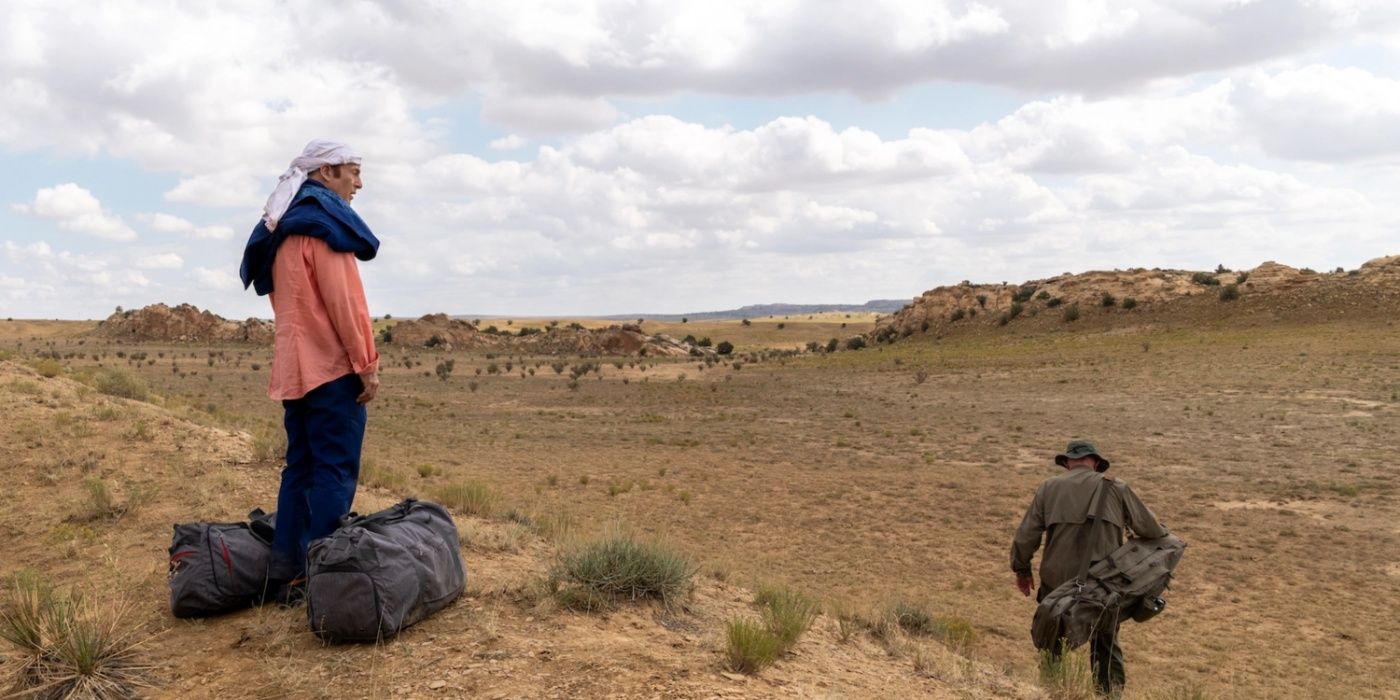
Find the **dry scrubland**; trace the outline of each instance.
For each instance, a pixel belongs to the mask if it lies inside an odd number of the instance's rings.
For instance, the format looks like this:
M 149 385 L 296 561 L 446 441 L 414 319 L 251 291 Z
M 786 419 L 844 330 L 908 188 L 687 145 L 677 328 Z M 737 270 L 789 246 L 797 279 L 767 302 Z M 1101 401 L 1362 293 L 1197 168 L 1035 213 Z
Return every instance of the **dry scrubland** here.
M 1395 479 L 1400 412 L 1400 343 L 1394 309 L 1304 301 L 1282 307 L 1246 298 L 1231 307 L 1203 298 L 1141 313 L 1093 309 L 1074 325 L 1047 318 L 829 355 L 782 357 L 754 353 L 870 329 L 869 319 L 770 320 L 647 324 L 647 331 L 732 340 L 737 355 L 710 366 L 698 360 L 524 358 L 384 346 L 385 385 L 372 409 L 358 511 L 475 479 L 495 501 L 463 499 L 456 509 L 469 571 L 468 595 L 451 609 L 381 646 L 322 647 L 308 635 L 300 611 L 254 610 L 201 622 L 174 621 L 164 610 L 164 553 L 173 521 L 232 518 L 275 501 L 279 407 L 264 398 L 268 348 L 115 343 L 81 336 L 92 324 L 0 323 L 0 344 L 15 362 L 0 367 L 6 450 L 0 459 L 12 506 L 0 512 L 0 574 L 27 568 L 133 601 L 160 696 L 511 697 L 1050 697 L 1038 684 L 1027 631 L 1033 605 L 1016 594 L 1006 563 L 1008 541 L 1035 484 L 1056 471 L 1049 458 L 1072 436 L 1090 436 L 1166 522 L 1190 544 L 1164 616 L 1145 626 L 1124 626 L 1130 698 L 1394 697 L 1400 685 L 1400 498 Z M 661 539 L 696 559 L 695 587 L 682 606 L 644 603 L 593 613 L 566 611 L 540 584 L 561 549 L 617 526 Z M 760 616 L 753 591 L 776 582 L 821 600 L 823 612 L 789 654 L 753 677 L 730 673 L 724 664 L 726 622 Z M 931 613 L 936 634 L 882 634 L 875 613 L 900 601 Z M 89 387 L 112 366 L 144 381 L 148 401 L 118 399 Z M 39 351 L 58 351 L 61 368 L 33 361 Z M 106 505 L 93 498 L 94 480 L 108 487 Z M 445 381 L 433 370 L 449 357 L 455 362 Z M 966 620 L 972 638 L 946 633 Z M 600 366 L 570 381 L 582 362 Z

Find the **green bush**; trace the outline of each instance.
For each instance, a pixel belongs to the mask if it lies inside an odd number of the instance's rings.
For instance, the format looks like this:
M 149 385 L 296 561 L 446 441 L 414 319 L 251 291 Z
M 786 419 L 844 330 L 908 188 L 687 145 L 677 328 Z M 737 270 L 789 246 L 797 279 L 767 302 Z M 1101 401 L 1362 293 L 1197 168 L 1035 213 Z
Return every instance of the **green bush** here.
M 839 346 L 839 340 L 836 338 L 830 338 L 825 347 L 825 351 L 829 353 L 835 352 Z
M 1013 302 L 1019 303 L 1023 303 L 1028 301 L 1032 298 L 1038 288 L 1033 285 L 1028 285 L 1018 289 L 1013 295 Z
M 1239 272 L 1236 277 L 1236 284 L 1244 284 L 1249 277 L 1250 272 Z
M 1117 305 L 1117 300 L 1115 296 L 1107 292 L 1103 292 L 1101 296 L 1101 306 L 1108 308 L 1113 307 Z
M 1232 283 L 1221 288 L 1219 295 L 1220 300 L 1226 302 L 1237 300 L 1240 295 L 1238 284 Z
M 728 341 L 720 341 L 715 347 L 716 353 L 722 355 L 729 355 L 733 352 L 734 346 Z
M 440 503 L 458 512 L 483 517 L 489 516 L 493 511 L 498 498 L 496 492 L 485 483 L 476 479 L 469 479 L 440 487 L 435 493 Z
M 580 545 L 561 553 L 549 576 L 550 585 L 560 594 L 560 601 L 571 607 L 597 608 L 599 603 L 610 604 L 619 600 L 658 599 L 668 604 L 688 589 L 696 568 L 688 557 L 658 543 L 642 540 L 625 533 L 615 533 L 598 540 Z
M 950 316 L 950 321 L 955 322 L 964 319 L 966 315 L 965 309 L 959 308 L 954 310 Z
M 866 342 L 863 336 L 855 336 L 847 340 L 846 347 L 849 350 L 860 350 L 866 346 Z
M 141 401 L 145 401 L 149 395 L 147 387 L 142 380 L 121 369 L 108 367 L 95 376 L 95 388 L 101 393 L 113 396 Z
M 1064 321 L 1069 322 L 1077 321 L 1080 317 L 1081 312 L 1078 303 L 1075 303 L 1065 308 L 1063 315 Z
M 1054 308 L 1059 306 L 1063 303 L 1063 299 L 1058 297 L 1054 297 L 1049 299 L 1046 303 L 1047 308 Z
M 1192 276 L 1192 282 L 1198 284 L 1205 286 L 1215 286 L 1220 285 L 1219 279 L 1213 274 L 1206 272 L 1195 272 Z
M 1126 297 L 1122 300 L 1121 307 L 1126 310 L 1135 308 L 1137 305 L 1137 300 L 1133 297 Z

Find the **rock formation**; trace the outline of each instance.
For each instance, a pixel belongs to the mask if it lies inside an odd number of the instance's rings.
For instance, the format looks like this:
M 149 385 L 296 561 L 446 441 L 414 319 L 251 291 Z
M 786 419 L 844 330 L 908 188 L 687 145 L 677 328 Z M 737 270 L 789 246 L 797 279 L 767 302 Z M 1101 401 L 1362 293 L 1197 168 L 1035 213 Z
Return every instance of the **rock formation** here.
M 208 311 L 203 311 L 190 304 L 181 304 L 172 308 L 162 303 L 156 303 L 137 310 L 118 311 L 99 323 L 95 333 L 106 338 L 152 341 L 202 343 L 213 342 L 230 342 L 271 343 L 273 339 L 273 323 L 261 319 L 251 318 L 241 322 L 225 319 Z

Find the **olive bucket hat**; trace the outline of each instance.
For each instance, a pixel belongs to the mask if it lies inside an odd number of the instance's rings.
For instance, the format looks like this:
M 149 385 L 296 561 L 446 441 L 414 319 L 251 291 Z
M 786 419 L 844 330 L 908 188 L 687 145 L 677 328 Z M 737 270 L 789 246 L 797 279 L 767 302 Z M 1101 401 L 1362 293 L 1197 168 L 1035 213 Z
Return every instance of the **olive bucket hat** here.
M 1063 468 L 1069 460 L 1092 455 L 1098 458 L 1099 462 L 1096 468 L 1097 472 L 1105 472 L 1110 466 L 1109 460 L 1100 455 L 1092 443 L 1082 440 L 1075 440 L 1069 442 L 1064 452 L 1055 456 L 1055 463 Z

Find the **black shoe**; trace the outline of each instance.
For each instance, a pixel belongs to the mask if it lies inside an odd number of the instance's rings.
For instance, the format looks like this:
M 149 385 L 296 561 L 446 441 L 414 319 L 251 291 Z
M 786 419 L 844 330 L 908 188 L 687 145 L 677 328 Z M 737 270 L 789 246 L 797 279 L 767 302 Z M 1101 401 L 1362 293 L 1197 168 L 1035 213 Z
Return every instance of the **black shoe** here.
M 306 598 L 306 577 L 299 577 L 278 586 L 271 599 L 280 607 L 284 609 L 290 609 L 299 607 L 305 604 Z

